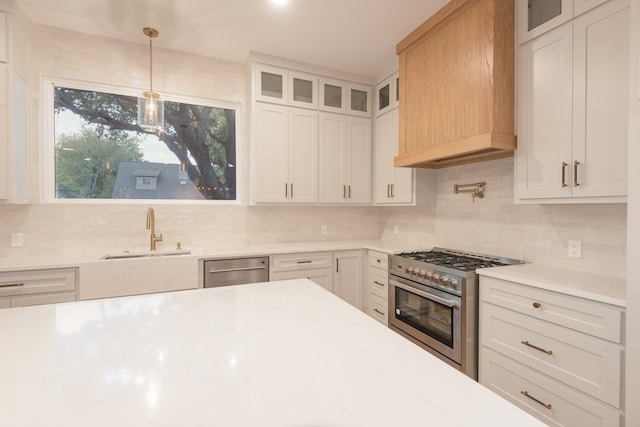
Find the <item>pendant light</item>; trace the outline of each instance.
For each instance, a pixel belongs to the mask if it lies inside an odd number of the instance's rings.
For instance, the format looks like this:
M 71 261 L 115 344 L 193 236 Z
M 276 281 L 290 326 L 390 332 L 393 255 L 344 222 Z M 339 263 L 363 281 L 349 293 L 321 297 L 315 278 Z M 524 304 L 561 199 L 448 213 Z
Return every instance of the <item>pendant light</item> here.
M 164 130 L 164 105 L 163 101 L 158 94 L 153 91 L 152 80 L 152 39 L 158 37 L 159 34 L 157 30 L 148 27 L 143 29 L 143 33 L 149 37 L 149 58 L 150 62 L 149 73 L 149 91 L 142 94 L 138 99 L 138 125 L 146 131 L 161 134 Z

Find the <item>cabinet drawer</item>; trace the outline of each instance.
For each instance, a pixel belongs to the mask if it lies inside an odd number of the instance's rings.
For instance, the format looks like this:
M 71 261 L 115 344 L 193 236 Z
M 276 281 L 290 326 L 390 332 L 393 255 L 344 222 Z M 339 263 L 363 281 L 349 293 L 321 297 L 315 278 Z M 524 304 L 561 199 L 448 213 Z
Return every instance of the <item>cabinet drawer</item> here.
M 312 268 L 332 268 L 333 264 L 333 252 L 315 252 L 313 253 L 302 253 L 279 255 L 275 255 L 271 257 L 272 267 L 274 272 L 284 271 L 301 270 Z
M 388 270 L 388 258 L 387 254 L 382 253 L 373 251 L 368 251 L 368 266 L 383 269 L 386 271 Z
M 333 268 L 318 268 L 316 269 L 298 270 L 282 272 L 276 272 L 271 275 L 271 281 L 306 278 L 319 285 L 330 292 L 333 292 Z
M 4 272 L 0 273 L 0 296 L 26 295 L 43 293 L 56 292 L 71 291 L 75 292 L 77 279 L 77 269 L 49 269 L 47 270 L 36 270 L 9 272 Z
M 376 295 L 370 294 L 368 296 L 367 312 L 370 316 L 386 326 L 388 322 L 387 312 L 388 308 L 387 300 L 381 298 Z
M 63 293 L 46 294 L 38 295 L 19 296 L 11 298 L 11 307 L 21 307 L 37 305 L 70 302 L 76 301 L 76 292 L 65 292 Z
M 505 281 L 488 277 L 481 277 L 481 300 L 500 306 L 543 320 L 615 342 L 620 344 L 622 333 L 622 311 L 611 306 L 593 301 Z
M 388 299 L 388 277 L 386 272 L 376 269 L 370 268 L 368 272 L 368 293 L 374 294 L 383 299 L 386 300 Z
M 481 343 L 523 364 L 618 408 L 620 407 L 622 350 L 621 346 L 609 343 L 597 338 L 577 332 L 486 303 L 481 306 Z
M 621 412 L 583 395 L 517 363 L 485 347 L 481 347 L 479 382 L 549 425 L 559 427 L 565 426 L 586 427 L 621 427 Z M 551 405 L 549 408 L 542 405 Z

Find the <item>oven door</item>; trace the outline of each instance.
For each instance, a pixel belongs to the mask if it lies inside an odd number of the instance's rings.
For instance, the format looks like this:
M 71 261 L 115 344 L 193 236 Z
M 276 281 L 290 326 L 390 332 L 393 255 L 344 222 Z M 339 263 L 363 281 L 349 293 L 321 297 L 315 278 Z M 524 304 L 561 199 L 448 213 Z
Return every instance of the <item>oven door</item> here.
M 389 321 L 390 325 L 404 332 L 457 364 L 461 366 L 461 297 L 426 286 L 414 283 L 396 276 L 390 276 L 389 287 L 390 304 L 389 311 Z

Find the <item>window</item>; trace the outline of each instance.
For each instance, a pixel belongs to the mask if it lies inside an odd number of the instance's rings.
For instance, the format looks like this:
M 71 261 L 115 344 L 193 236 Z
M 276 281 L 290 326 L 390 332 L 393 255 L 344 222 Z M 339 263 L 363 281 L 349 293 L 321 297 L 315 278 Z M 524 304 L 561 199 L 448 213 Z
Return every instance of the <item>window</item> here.
M 190 103 L 165 100 L 165 118 L 164 131 L 158 135 L 142 130 L 137 124 L 137 97 L 130 94 L 114 93 L 119 88 L 90 87 L 95 85 L 68 82 L 57 84 L 53 82 L 49 112 L 53 117 L 53 141 L 47 149 L 50 154 L 48 177 L 53 183 L 47 191 L 51 199 L 94 199 L 220 200 L 237 201 L 236 183 L 238 174 L 236 144 L 238 106 L 220 106 L 206 102 Z

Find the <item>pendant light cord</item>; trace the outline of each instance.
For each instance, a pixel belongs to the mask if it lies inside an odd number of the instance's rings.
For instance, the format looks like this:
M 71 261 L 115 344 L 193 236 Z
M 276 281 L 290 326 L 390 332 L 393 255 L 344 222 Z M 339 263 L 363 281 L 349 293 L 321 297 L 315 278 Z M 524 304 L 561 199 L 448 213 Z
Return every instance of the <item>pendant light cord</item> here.
M 149 37 L 150 53 L 149 57 L 150 59 L 150 93 L 153 94 L 153 88 L 152 81 L 153 77 L 152 68 L 152 36 Z

